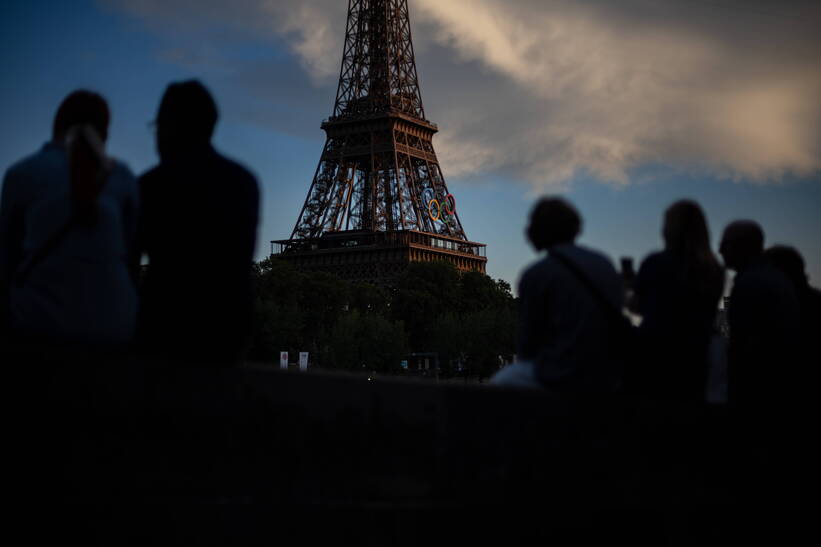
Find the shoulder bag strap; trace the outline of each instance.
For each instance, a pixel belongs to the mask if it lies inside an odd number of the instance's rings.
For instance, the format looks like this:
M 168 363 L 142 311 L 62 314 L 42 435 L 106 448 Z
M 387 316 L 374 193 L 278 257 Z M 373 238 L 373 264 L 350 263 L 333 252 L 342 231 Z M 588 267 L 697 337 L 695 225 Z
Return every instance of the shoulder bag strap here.
M 22 286 L 30 275 L 32 270 L 50 254 L 56 249 L 75 225 L 75 217 L 73 214 L 67 223 L 47 240 L 32 254 L 30 259 L 21 269 L 14 278 L 14 283 L 18 286 Z
M 619 321 L 627 320 L 622 312 L 604 293 L 582 270 L 577 264 L 561 253 L 551 248 L 550 251 L 550 256 L 555 258 L 565 266 L 585 287 L 598 303 L 608 316 Z
M 68 221 L 36 250 L 28 261 L 14 278 L 14 283 L 18 286 L 24 285 L 32 270 L 57 248 L 61 244 L 68 234 L 77 224 L 78 220 L 76 210 L 72 210 L 71 216 Z M 75 126 L 70 130 L 73 139 L 83 137 L 86 142 L 99 157 L 101 165 L 96 175 L 97 191 L 96 199 L 105 184 L 112 169 L 109 159 L 105 156 L 104 145 L 96 131 L 89 126 Z

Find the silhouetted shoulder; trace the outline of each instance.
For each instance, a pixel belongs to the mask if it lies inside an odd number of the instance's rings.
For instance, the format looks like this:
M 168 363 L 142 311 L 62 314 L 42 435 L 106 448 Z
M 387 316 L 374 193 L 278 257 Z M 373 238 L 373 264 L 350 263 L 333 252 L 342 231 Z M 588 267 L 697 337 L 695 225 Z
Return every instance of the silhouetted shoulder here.
M 118 193 L 131 194 L 135 192 L 136 188 L 136 179 L 134 174 L 127 164 L 117 159 L 112 159 L 111 168 L 107 184 L 114 186 L 114 190 Z
M 766 263 L 759 262 L 736 275 L 730 299 L 729 318 L 732 332 L 751 331 L 773 335 L 775 329 L 790 331 L 798 319 L 799 307 L 797 297 L 791 282 L 778 270 Z
M 38 151 L 23 158 L 10 166 L 6 173 L 8 178 L 34 178 L 48 174 L 53 175 L 53 169 L 66 164 L 68 160 L 65 148 L 54 144 L 48 143 Z M 123 180 L 134 180 L 134 175 L 129 166 L 120 160 L 110 157 L 110 175 Z
M 7 169 L 5 179 L 7 184 L 17 184 L 17 181 L 23 181 L 29 179 L 35 179 L 42 176 L 46 172 L 51 173 L 51 169 L 59 165 L 63 165 L 67 162 L 64 148 L 48 143 L 39 150 L 21 159 L 13 164 Z
M 602 267 L 615 271 L 615 268 L 612 261 L 609 257 L 598 251 L 582 246 L 577 245 L 575 248 L 579 256 L 592 263 L 595 263 Z
M 524 292 L 529 292 L 537 282 L 544 277 L 545 273 L 551 269 L 547 258 L 543 258 L 527 267 L 521 275 L 518 284 L 518 291 L 520 295 Z
M 528 279 L 538 275 L 538 273 L 546 268 L 550 268 L 547 256 L 533 263 L 524 270 L 520 278 L 520 283 Z
M 650 269 L 651 270 L 667 264 L 671 262 L 670 253 L 663 251 L 658 251 L 652 253 L 645 257 L 640 266 L 640 270 Z
M 231 183 L 245 185 L 248 190 L 253 190 L 254 194 L 258 192 L 258 186 L 257 177 L 249 170 L 244 166 L 238 162 L 221 154 L 217 153 L 215 155 L 221 164 L 222 169 L 228 172 L 231 179 Z
M 204 178 L 228 184 L 236 191 L 241 191 L 244 186 L 247 191 L 258 192 L 258 185 L 256 176 L 237 161 L 226 157 L 215 150 L 210 150 L 207 154 L 195 161 L 184 161 L 165 163 L 161 163 L 142 174 L 139 178 L 140 185 L 143 190 L 150 189 L 157 185 L 164 186 L 180 179 L 179 173 L 184 172 L 187 177 Z
M 619 279 L 612 262 L 607 256 L 595 250 L 575 245 L 559 245 L 550 250 L 554 253 L 558 252 L 579 266 L 591 280 L 603 286 L 607 292 L 612 292 L 618 283 Z M 523 273 L 519 283 L 519 290 L 520 294 L 552 282 L 557 279 L 565 280 L 575 277 L 558 259 L 549 255 L 534 263 Z
M 811 313 L 816 323 L 821 323 L 821 291 L 813 287 L 808 287 L 804 297 L 808 311 Z
M 642 261 L 637 274 L 636 284 L 636 288 L 639 293 L 643 292 L 648 288 L 647 285 L 656 281 L 660 278 L 668 277 L 676 272 L 676 267 L 675 260 L 671 253 L 664 251 L 658 251 L 650 254 Z
M 256 180 L 256 178 L 247 168 L 237 161 L 231 158 L 225 156 L 217 152 L 215 155 L 218 159 L 226 168 L 234 171 L 238 174 L 242 174 L 243 176 L 251 179 Z
M 64 184 L 68 187 L 68 182 L 66 168 L 68 159 L 64 147 L 48 144 L 40 151 L 27 157 L 10 167 L 7 173 L 6 183 L 16 187 L 15 191 L 24 192 L 26 196 L 33 196 L 42 191 L 42 187 Z M 126 163 L 110 157 L 109 173 L 104 187 L 103 192 L 109 195 L 119 196 L 130 195 L 136 192 L 135 176 Z
M 615 291 L 617 286 L 621 283 L 612 261 L 609 257 L 598 251 L 586 247 L 575 245 L 561 245 L 554 248 L 578 266 L 582 268 L 590 279 L 606 289 L 609 292 Z M 566 272 L 566 267 L 558 262 L 556 259 L 550 258 L 562 272 Z
M 789 280 L 783 273 L 772 266 L 764 262 L 760 262 L 737 274 L 733 285 L 740 290 L 750 290 L 755 291 L 770 290 L 774 290 L 794 295 L 794 290 Z
M 16 177 L 29 172 L 36 167 L 39 154 L 39 153 L 32 154 L 21 159 L 9 166 L 6 171 L 6 177 L 11 178 Z

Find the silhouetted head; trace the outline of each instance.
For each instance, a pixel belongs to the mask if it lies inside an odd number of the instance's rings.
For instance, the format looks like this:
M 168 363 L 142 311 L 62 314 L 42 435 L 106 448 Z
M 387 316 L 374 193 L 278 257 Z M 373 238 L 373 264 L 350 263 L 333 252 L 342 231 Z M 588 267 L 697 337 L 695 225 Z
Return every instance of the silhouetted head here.
M 731 269 L 738 271 L 760 258 L 763 252 L 764 240 L 764 233 L 759 224 L 750 220 L 741 220 L 733 222 L 726 227 L 721 242 L 719 251 L 723 258 L 726 266 Z
M 697 203 L 691 200 L 680 200 L 671 205 L 665 212 L 662 234 L 665 242 L 665 249 L 678 257 L 681 262 L 682 268 L 681 272 L 688 283 L 695 289 L 709 294 L 717 284 L 719 275 L 723 281 L 723 270 L 711 249 L 707 222 L 703 211 Z
M 99 94 L 85 90 L 77 90 L 68 95 L 61 103 L 55 116 L 53 127 L 53 141 L 66 145 L 67 152 L 70 187 L 70 194 L 76 220 L 85 226 L 93 225 L 97 218 L 97 199 L 107 178 L 109 167 L 104 148 L 107 137 L 110 114 L 106 101 Z
M 76 126 L 89 125 L 95 130 L 102 141 L 106 141 L 110 116 L 108 106 L 104 98 L 99 94 L 85 90 L 77 90 L 68 95 L 59 106 L 54 121 L 52 139 L 58 143 L 64 141 L 70 129 Z
M 560 198 L 543 198 L 535 206 L 530 216 L 530 221 L 527 231 L 527 237 L 536 250 L 543 250 L 555 245 L 565 243 L 572 243 L 580 233 L 582 221 L 580 216 L 574 207 L 566 201 Z
M 209 91 L 196 79 L 183 82 L 170 84 L 162 97 L 156 121 L 158 151 L 162 159 L 181 152 L 202 147 L 210 142 L 218 117 L 217 107 Z
M 683 254 L 689 254 L 695 249 L 709 249 L 709 234 L 705 216 L 701 208 L 696 202 L 689 200 L 680 200 L 671 205 L 665 212 L 663 234 L 666 249 Z
M 764 253 L 764 257 L 766 261 L 786 275 L 797 289 L 802 289 L 808 286 L 809 281 L 805 271 L 805 263 L 801 254 L 793 247 L 781 245 L 778 245 L 768 248 Z

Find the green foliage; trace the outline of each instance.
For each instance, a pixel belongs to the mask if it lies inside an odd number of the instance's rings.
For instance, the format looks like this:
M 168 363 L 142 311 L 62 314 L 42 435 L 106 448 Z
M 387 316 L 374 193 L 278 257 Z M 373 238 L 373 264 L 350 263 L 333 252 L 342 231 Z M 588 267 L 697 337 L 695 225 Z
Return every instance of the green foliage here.
M 375 314 L 362 314 L 357 310 L 353 310 L 340 317 L 331 334 L 329 347 L 325 355 L 330 368 L 375 371 L 385 373 L 400 371 L 400 362 L 408 353 L 407 335 L 401 322 L 394 322 Z
M 273 361 L 281 350 L 295 350 L 303 345 L 303 334 L 305 322 L 305 315 L 300 305 L 301 275 L 291 264 L 280 260 L 268 259 L 254 265 L 253 273 L 255 298 L 254 303 L 255 317 L 250 358 L 261 361 Z
M 433 262 L 429 263 L 411 263 L 402 276 L 397 280 L 397 288 L 392 307 L 392 314 L 395 319 L 404 321 L 410 333 L 412 348 L 425 348 L 429 341 L 436 336 L 435 322 L 438 317 L 456 310 L 459 302 L 460 292 L 460 279 L 458 271 L 452 264 L 445 262 Z
M 448 262 L 412 263 L 391 289 L 360 283 L 351 283 L 322 272 L 301 272 L 283 260 L 272 257 L 254 266 L 256 320 L 251 358 L 264 362 L 274 362 L 280 351 L 311 351 L 313 361 L 323 368 L 376 371 L 384 373 L 400 373 L 399 363 L 412 352 L 437 353 L 443 375 L 454 374 L 459 367 L 479 376 L 487 376 L 498 368 L 499 358 L 510 359 L 514 351 L 515 303 L 508 283 L 474 272 L 461 274 Z

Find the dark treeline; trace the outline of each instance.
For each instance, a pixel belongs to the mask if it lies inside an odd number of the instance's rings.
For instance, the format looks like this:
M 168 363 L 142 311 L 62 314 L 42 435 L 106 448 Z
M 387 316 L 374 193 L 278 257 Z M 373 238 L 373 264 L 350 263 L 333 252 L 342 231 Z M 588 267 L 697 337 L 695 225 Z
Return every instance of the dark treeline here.
M 477 272 L 460 273 L 448 262 L 412 263 L 390 289 L 365 283 L 346 281 L 326 272 L 301 271 L 282 259 L 270 258 L 254 264 L 254 323 L 249 358 L 258 362 L 274 362 L 280 351 L 310 352 L 312 364 L 327 369 L 389 373 L 402 373 L 401 361 L 408 360 L 412 353 L 430 354 L 431 374 L 438 356 L 439 374 L 446 376 L 461 374 L 487 377 L 500 367 L 501 359 L 508 363 L 513 357 L 516 325 L 515 301 L 509 284 Z

